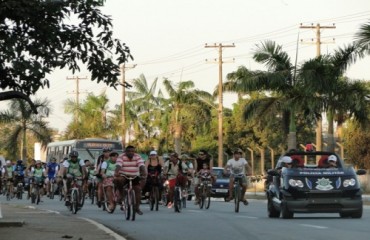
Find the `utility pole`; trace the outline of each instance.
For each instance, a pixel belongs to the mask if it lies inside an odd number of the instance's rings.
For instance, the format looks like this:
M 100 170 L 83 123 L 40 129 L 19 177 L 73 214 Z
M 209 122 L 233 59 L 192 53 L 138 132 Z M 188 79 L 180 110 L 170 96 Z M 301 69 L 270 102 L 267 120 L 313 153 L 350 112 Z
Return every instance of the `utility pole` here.
M 132 69 L 136 67 L 136 64 L 128 66 L 125 65 L 127 64 L 122 64 L 121 67 L 121 77 L 122 95 L 121 113 L 122 127 L 122 137 L 121 135 L 122 141 L 122 146 L 125 147 L 126 143 L 126 139 L 125 114 L 125 99 L 126 93 L 125 89 L 131 87 L 131 85 L 126 82 L 125 77 L 126 69 Z
M 79 81 L 82 80 L 86 80 L 89 78 L 85 77 L 81 78 L 77 76 L 76 76 L 70 77 L 72 78 L 67 77 L 67 80 L 75 80 L 76 82 L 76 89 L 74 93 L 72 93 L 76 95 L 76 99 L 77 111 L 75 113 L 75 119 L 76 123 L 78 122 L 79 114 L 79 96 L 81 92 L 79 90 Z
M 220 43 L 219 44 L 209 45 L 205 44 L 205 48 L 218 48 L 219 56 L 218 61 L 219 69 L 219 73 L 218 94 L 218 102 L 219 100 L 218 109 L 218 167 L 222 167 L 223 165 L 223 91 L 222 70 L 222 66 L 223 62 L 222 53 L 223 48 L 227 48 L 234 47 L 236 46 L 234 44 L 230 45 L 224 45 Z
M 315 29 L 316 31 L 316 55 L 317 57 L 321 55 L 321 43 L 322 45 L 321 38 L 321 29 L 335 29 L 336 27 L 333 23 L 333 26 L 322 26 L 319 24 L 318 23 L 315 27 L 312 23 L 311 26 L 304 26 L 301 24 L 300 28 L 305 29 Z M 321 151 L 322 149 L 322 119 L 318 119 L 316 129 L 316 151 Z

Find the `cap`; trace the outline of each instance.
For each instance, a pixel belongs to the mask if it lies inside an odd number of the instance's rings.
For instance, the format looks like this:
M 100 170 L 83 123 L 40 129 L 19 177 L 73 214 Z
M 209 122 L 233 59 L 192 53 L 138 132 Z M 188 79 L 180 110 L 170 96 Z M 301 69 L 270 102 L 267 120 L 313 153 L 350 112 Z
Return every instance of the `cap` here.
M 332 161 L 336 162 L 337 161 L 337 157 L 335 155 L 331 155 L 328 157 L 328 161 Z
M 157 152 L 156 151 L 152 151 L 151 150 L 150 155 L 157 155 Z
M 41 160 L 36 160 L 36 164 L 41 164 L 42 163 Z
M 182 154 L 180 158 L 183 160 L 189 159 L 189 156 L 186 154 Z
M 281 162 L 288 163 L 292 163 L 292 158 L 288 156 L 284 156 L 281 158 Z
M 235 149 L 233 153 L 238 153 L 242 154 L 243 152 L 240 148 L 236 148 L 238 149 Z
M 7 159 L 6 164 L 10 164 L 11 162 L 12 161 L 8 160 Z

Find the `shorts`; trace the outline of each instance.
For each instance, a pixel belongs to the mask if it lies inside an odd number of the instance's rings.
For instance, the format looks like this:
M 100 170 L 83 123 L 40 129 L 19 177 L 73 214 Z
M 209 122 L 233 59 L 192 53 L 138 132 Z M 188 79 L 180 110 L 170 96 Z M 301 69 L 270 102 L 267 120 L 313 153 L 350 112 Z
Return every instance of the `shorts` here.
M 187 182 L 187 177 L 180 175 L 178 175 L 177 178 L 167 180 L 169 181 L 169 186 L 170 188 L 174 188 L 176 184 L 176 180 L 178 181 L 180 186 L 185 187 Z
M 103 180 L 103 187 L 114 186 L 113 180 L 115 179 L 113 177 L 109 177 L 104 179 Z

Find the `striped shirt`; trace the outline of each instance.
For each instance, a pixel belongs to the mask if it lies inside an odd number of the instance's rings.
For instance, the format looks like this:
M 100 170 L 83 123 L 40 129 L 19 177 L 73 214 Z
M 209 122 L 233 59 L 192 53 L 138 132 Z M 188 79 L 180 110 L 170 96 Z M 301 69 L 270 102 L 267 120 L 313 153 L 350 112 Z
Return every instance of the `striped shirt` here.
M 116 161 L 117 165 L 121 166 L 119 173 L 122 174 L 130 176 L 140 176 L 140 172 L 139 169 L 141 166 L 145 166 L 144 164 L 144 160 L 142 159 L 140 155 L 135 153 L 131 161 L 125 154 L 125 152 L 118 157 Z

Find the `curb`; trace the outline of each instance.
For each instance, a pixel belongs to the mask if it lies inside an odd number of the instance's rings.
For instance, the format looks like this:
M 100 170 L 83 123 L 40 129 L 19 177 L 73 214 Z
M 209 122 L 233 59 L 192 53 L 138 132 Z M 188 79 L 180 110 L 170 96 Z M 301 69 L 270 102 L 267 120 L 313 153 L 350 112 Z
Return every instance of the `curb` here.
M 25 223 L 25 221 L 24 220 L 8 221 L 4 220 L 0 220 L 0 228 L 3 227 L 22 227 Z

